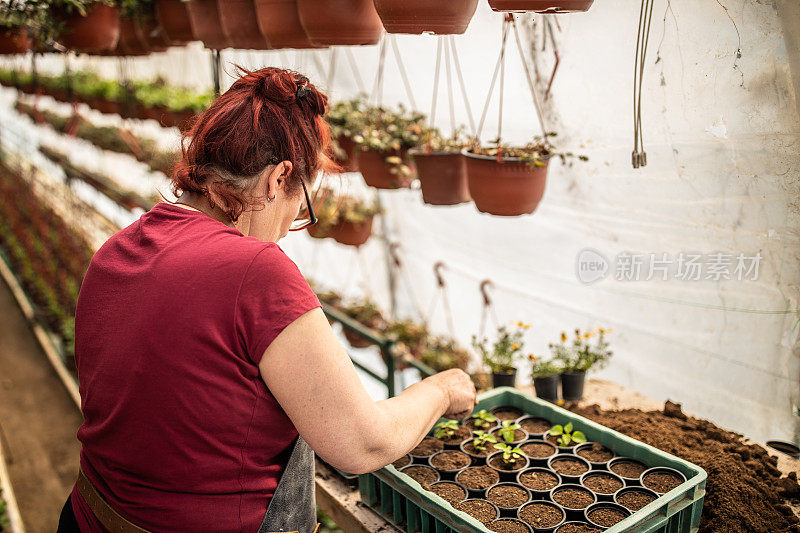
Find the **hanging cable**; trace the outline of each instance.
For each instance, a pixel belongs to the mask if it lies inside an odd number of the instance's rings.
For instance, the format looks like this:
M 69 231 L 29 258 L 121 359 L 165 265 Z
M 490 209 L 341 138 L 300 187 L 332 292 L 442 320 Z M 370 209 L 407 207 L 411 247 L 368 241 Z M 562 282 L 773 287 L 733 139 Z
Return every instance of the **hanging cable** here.
M 353 76 L 356 82 L 357 87 L 360 94 L 366 94 L 366 88 L 363 81 L 358 65 L 352 53 L 351 47 L 345 47 L 345 53 L 347 57 Z
M 375 80 L 373 86 L 372 95 L 375 99 L 376 107 L 381 107 L 382 101 L 382 97 L 383 79 L 385 66 L 386 48 L 386 34 L 384 34 L 381 40 L 379 51 L 379 58 L 378 67 Z
M 450 58 L 450 53 L 449 48 L 445 47 L 445 58 L 446 76 L 448 91 L 448 97 L 450 118 L 451 134 L 455 136 L 456 126 L 455 119 L 454 102 L 451 71 Z
M 440 295 L 442 300 L 445 314 L 445 318 L 451 338 L 455 338 L 455 329 L 453 320 L 453 316 L 446 290 L 446 284 L 441 271 L 446 266 L 442 261 L 438 261 L 433 266 L 434 274 L 436 278 L 437 285 L 437 289 L 433 296 L 429 311 L 423 318 L 423 322 L 427 328 L 435 312 Z
M 499 55 L 494 71 L 485 103 L 476 132 L 476 138 L 480 137 L 488 110 L 491 99 L 500 68 L 501 63 L 503 59 L 508 33 L 508 25 L 506 20 L 504 20 L 502 28 L 502 34 L 501 47 Z
M 330 66 L 326 78 L 326 85 L 328 93 L 328 97 L 332 100 L 331 95 L 333 91 L 333 84 L 335 76 L 337 64 L 337 55 L 338 49 L 335 47 L 331 47 L 329 56 L 330 62 Z
M 542 110 L 536 93 L 535 86 L 523 49 L 516 22 L 513 13 L 509 17 L 514 30 L 515 38 L 521 60 L 526 76 L 527 81 L 531 94 L 537 116 L 542 132 L 543 138 L 547 138 L 547 130 L 546 128 Z
M 399 70 L 412 110 L 416 111 L 418 110 L 406 72 L 404 64 L 397 44 L 395 34 L 390 34 L 391 43 Z
M 489 287 L 495 288 L 490 279 L 485 279 L 478 285 L 482 296 L 483 302 L 478 338 L 481 341 L 485 335 L 485 327 L 490 310 L 492 312 L 491 316 L 494 322 L 494 327 L 499 327 L 499 321 L 497 318 L 496 311 L 488 292 Z
M 438 90 L 440 70 L 442 55 L 442 50 L 443 36 L 439 36 L 437 42 L 437 51 L 434 76 L 433 92 L 432 99 L 430 117 L 430 127 L 434 129 L 435 123 L 437 106 L 438 96 Z
M 448 35 L 448 41 L 452 54 L 453 60 L 460 86 L 463 100 L 467 113 L 471 131 L 474 137 L 477 137 L 477 133 L 474 119 L 469 102 L 461 68 L 454 40 L 452 35 Z
M 634 169 L 646 166 L 647 162 L 646 152 L 644 150 L 641 114 L 642 84 L 646 59 L 646 52 L 648 44 L 654 4 L 653 0 L 642 0 L 638 26 L 634 68 L 633 101 L 634 141 L 634 148 L 632 154 L 632 165 Z

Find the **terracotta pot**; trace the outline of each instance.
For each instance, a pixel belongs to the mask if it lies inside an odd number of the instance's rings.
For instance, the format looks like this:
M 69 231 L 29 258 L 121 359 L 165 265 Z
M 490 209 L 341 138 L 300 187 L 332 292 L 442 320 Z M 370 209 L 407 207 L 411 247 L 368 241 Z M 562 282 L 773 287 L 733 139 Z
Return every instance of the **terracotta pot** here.
M 150 51 L 157 52 L 166 51 L 169 47 L 174 45 L 167 36 L 163 28 L 158 23 L 154 12 L 148 24 L 144 25 L 143 24 L 144 36 Z
M 208 48 L 215 49 L 221 49 L 230 47 L 231 45 L 221 26 L 217 0 L 189 0 L 186 4 L 192 30 L 193 34 Z
M 21 54 L 27 52 L 30 48 L 30 42 L 28 38 L 27 30 L 24 26 L 20 28 L 0 28 L 0 54 L 4 55 L 17 54 Z
M 411 150 L 411 154 L 415 163 L 422 190 L 423 201 L 428 204 L 435 205 L 454 205 L 466 202 L 471 200 L 468 189 L 465 157 L 459 152 L 436 152 L 426 153 L 422 150 Z
M 157 0 L 156 6 L 156 10 L 158 21 L 165 34 L 167 39 L 174 45 L 182 44 L 196 39 L 192 30 L 189 18 L 187 3 L 181 0 Z
M 344 335 L 348 342 L 352 347 L 360 348 L 364 348 L 368 347 L 372 345 L 371 341 L 345 328 L 343 329 Z
M 108 50 L 114 49 L 119 38 L 120 24 L 119 8 L 99 3 L 89 5 L 85 17 L 76 12 L 63 15 L 64 29 L 58 40 L 65 47 L 78 52 L 86 52 Z
M 173 126 L 178 128 L 182 132 L 187 131 L 191 126 L 193 124 L 196 113 L 192 111 L 184 110 L 186 111 L 171 111 L 172 122 Z
M 594 0 L 489 0 L 489 4 L 493 11 L 497 11 L 526 12 L 531 11 L 541 13 L 558 13 L 585 12 L 590 8 Z
M 314 48 L 300 21 L 298 10 L 297 0 L 254 0 L 257 17 L 258 25 L 262 34 L 270 44 L 272 48 L 278 49 L 283 48 L 293 48 L 297 49 Z
M 367 242 L 371 235 L 374 216 L 361 223 L 356 223 L 348 221 L 340 221 L 331 228 L 329 236 L 339 243 L 345 245 L 358 247 Z
M 134 17 L 123 18 L 120 23 L 120 32 L 118 48 L 125 55 L 137 55 L 150 53 L 149 46 L 143 29 L 138 20 Z
M 514 158 L 505 158 L 498 162 L 497 157 L 474 154 L 466 149 L 462 151 L 466 160 L 469 192 L 479 211 L 502 216 L 515 216 L 534 212 L 542 199 L 545 189 L 548 166 L 532 168 L 526 163 Z
M 387 32 L 392 33 L 419 34 L 426 32 L 431 32 L 437 34 L 463 34 L 475 12 L 477 5 L 477 0 L 449 0 L 445 2 L 433 2 L 429 0 L 374 0 L 375 6 Z
M 167 127 L 167 123 L 171 121 L 170 113 L 169 109 L 165 106 L 160 105 L 150 106 L 151 107 L 146 108 L 146 114 L 148 118 L 157 122 L 161 125 Z
M 404 151 L 398 152 L 357 151 L 358 167 L 367 185 L 380 189 L 387 189 L 408 188 L 412 180 L 407 177 L 397 175 L 390 173 L 391 165 L 385 163 L 385 158 L 392 156 L 401 156 L 405 161 L 405 157 Z
M 329 0 L 322 2 L 315 0 L 297 0 L 297 4 L 300 21 L 311 42 L 318 45 L 366 45 L 377 44 L 384 29 L 375 7 L 373 0 Z
M 222 29 L 234 49 L 253 49 L 262 50 L 269 49 L 269 45 L 258 25 L 255 7 L 253 0 L 217 0 Z
M 358 159 L 355 151 L 356 147 L 355 143 L 348 137 L 343 135 L 336 137 L 336 141 L 339 146 L 347 155 L 342 159 L 337 158 L 337 162 L 341 165 L 344 171 L 349 172 L 358 172 Z

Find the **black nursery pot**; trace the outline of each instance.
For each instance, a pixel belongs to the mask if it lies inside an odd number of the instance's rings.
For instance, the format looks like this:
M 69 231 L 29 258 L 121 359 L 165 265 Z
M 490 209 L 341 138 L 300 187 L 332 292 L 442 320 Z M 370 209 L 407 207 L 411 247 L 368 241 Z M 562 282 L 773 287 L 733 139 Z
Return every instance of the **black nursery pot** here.
M 601 528 L 603 530 L 608 529 L 620 521 L 632 514 L 629 510 L 622 506 L 612 502 L 598 502 L 586 508 L 584 515 L 586 522 L 593 526 Z M 622 518 L 614 523 L 601 523 L 599 518 L 595 513 L 595 511 L 605 510 L 604 509 L 621 514 Z
M 501 481 L 506 482 L 515 482 L 517 474 L 523 470 L 527 469 L 529 466 L 529 461 L 527 457 L 522 457 L 517 459 L 518 466 L 512 470 L 508 470 L 496 467 L 493 464 L 493 459 L 499 456 L 502 457 L 503 453 L 501 450 L 492 454 L 487 457 L 487 465 L 498 473 Z
M 653 467 L 641 474 L 640 481 L 641 485 L 659 494 L 664 494 L 673 490 L 686 481 L 686 476 L 677 470 L 667 467 Z M 654 478 L 660 476 L 665 477 L 670 480 L 667 485 L 663 486 L 653 482 Z
M 626 494 L 637 493 L 651 497 L 655 501 L 659 496 L 657 493 L 644 487 L 626 487 L 617 491 L 613 496 L 613 502 L 629 509 L 632 512 L 638 511 L 642 507 L 637 508 L 629 507 L 628 505 L 624 505 L 621 500 Z
M 517 370 L 516 368 L 511 372 L 492 372 L 493 389 L 504 386 L 513 387 L 515 386 Z
M 537 397 L 555 404 L 558 400 L 558 391 L 559 383 L 561 380 L 559 374 L 548 376 L 534 378 L 534 386 Z
M 561 374 L 562 396 L 565 401 L 578 401 L 583 398 L 583 394 L 586 371 L 578 371 L 576 372 L 565 372 Z
M 570 483 L 566 483 L 553 488 L 548 495 L 548 499 L 560 505 L 565 511 L 567 520 L 584 520 L 584 510 L 598 501 L 597 495 L 588 489 L 580 485 Z M 572 490 L 581 492 L 592 500 L 585 505 L 578 507 L 570 507 L 556 499 L 559 492 L 565 491 L 566 490 Z

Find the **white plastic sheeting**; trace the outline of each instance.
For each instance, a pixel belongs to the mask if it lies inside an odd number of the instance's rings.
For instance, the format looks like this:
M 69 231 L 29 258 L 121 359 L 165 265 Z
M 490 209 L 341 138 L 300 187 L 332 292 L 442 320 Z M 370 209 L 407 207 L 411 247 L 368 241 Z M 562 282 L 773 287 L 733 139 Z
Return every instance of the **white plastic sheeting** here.
M 449 329 L 432 266 L 442 260 L 456 337 L 467 347 L 471 335 L 478 332 L 482 314 L 481 280 L 491 279 L 492 315 L 502 322 L 531 321 L 526 350 L 542 355 L 563 330 L 601 326 L 612 329 L 613 362 L 599 374 L 653 398 L 680 401 L 689 412 L 762 441 L 768 438 L 797 439 L 798 366 L 798 192 L 800 119 L 798 111 L 800 17 L 791 1 L 676 0 L 657 2 L 644 81 L 644 136 L 649 165 L 632 170 L 632 83 L 638 4 L 629 0 L 601 0 L 586 14 L 561 16 L 551 21 L 561 60 L 549 97 L 543 104 L 548 130 L 557 130 L 559 147 L 588 155 L 591 161 L 567 167 L 552 163 L 545 198 L 534 216 L 502 218 L 479 214 L 472 205 L 433 207 L 423 204 L 418 190 L 380 192 L 386 235 L 396 246 L 402 269 L 395 273 L 397 311 L 403 317 L 430 313 L 431 327 L 445 334 Z M 388 309 L 390 305 L 386 244 L 375 238 L 358 252 L 329 241 L 313 241 L 305 235 L 291 235 L 282 245 L 310 277 L 347 295 L 367 293 Z M 501 18 L 482 1 L 468 33 L 456 39 L 474 114 L 479 117 L 499 48 Z M 149 58 L 129 60 L 128 68 L 136 78 L 160 74 L 171 81 L 206 86 L 211 78 L 208 53 L 194 45 Z M 506 68 L 504 138 L 520 143 L 540 132 L 518 55 L 510 39 Z M 396 37 L 418 105 L 426 112 L 430 106 L 436 37 Z M 325 87 L 331 52 L 225 52 L 222 60 L 248 66 L 291 65 Z M 345 98 L 372 87 L 378 60 L 377 46 L 352 50 L 362 82 L 357 81 L 343 48 L 338 50 L 332 98 Z M 543 47 L 544 17 L 521 19 L 527 55 L 534 51 L 539 95 L 543 95 L 554 61 L 552 42 Z M 587 285 L 576 276 L 576 257 L 589 248 L 609 261 L 606 278 Z M 390 47 L 382 103 L 408 102 Z M 618 258 L 625 253 L 644 261 L 640 280 L 617 281 Z M 677 257 L 701 254 L 701 280 L 676 279 Z M 736 257 L 761 255 L 757 279 L 737 280 Z M 79 58 L 72 67 L 90 66 L 116 76 L 116 61 Z M 660 270 L 648 281 L 649 253 L 670 260 L 665 281 Z M 483 140 L 496 136 L 497 97 L 488 111 Z M 440 84 L 439 125 L 449 124 L 444 74 Z M 463 105 L 454 87 L 457 123 L 467 123 Z M 60 60 L 47 58 L 39 65 L 57 71 Z

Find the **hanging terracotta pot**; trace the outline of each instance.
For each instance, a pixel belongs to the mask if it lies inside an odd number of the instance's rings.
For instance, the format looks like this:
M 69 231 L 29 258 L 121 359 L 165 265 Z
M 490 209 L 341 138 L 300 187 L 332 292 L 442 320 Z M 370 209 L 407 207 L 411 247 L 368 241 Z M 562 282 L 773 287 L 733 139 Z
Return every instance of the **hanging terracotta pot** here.
M 391 172 L 393 165 L 385 161 L 387 157 L 397 156 L 402 158 L 405 162 L 406 149 L 396 152 L 357 151 L 358 167 L 367 185 L 380 189 L 389 189 L 408 188 L 412 180 L 410 177 L 399 175 Z
M 343 170 L 346 172 L 358 172 L 358 159 L 356 155 L 356 145 L 350 138 L 344 135 L 339 135 L 336 139 L 336 143 L 346 154 L 344 158 L 337 158 L 337 163 L 342 166 Z
M 369 340 L 346 328 L 343 328 L 344 335 L 348 342 L 352 347 L 359 348 L 365 348 L 371 346 L 373 343 Z
M 147 54 L 151 51 L 148 42 L 146 35 L 146 30 L 143 24 L 136 16 L 121 19 L 120 26 L 119 49 L 125 52 L 125 55 L 140 55 Z
M 143 34 L 150 51 L 155 52 L 159 52 L 166 51 L 169 47 L 175 45 L 168 38 L 163 28 L 160 26 L 154 12 L 152 16 L 147 22 L 142 24 Z
M 368 45 L 378 43 L 383 30 L 383 26 L 375 8 L 373 0 L 329 0 L 322 2 L 315 0 L 297 0 L 300 21 L 311 42 L 318 45 Z
M 192 30 L 188 12 L 187 3 L 182 0 L 157 0 L 156 6 L 156 10 L 158 21 L 165 34 L 167 39 L 174 45 L 182 44 L 196 39 Z
M 493 11 L 512 12 L 562 13 L 585 12 L 590 8 L 595 0 L 489 0 L 489 4 Z
M 221 49 L 230 47 L 231 45 L 221 26 L 217 0 L 189 0 L 186 4 L 191 26 L 193 34 L 208 48 L 213 49 Z
M 120 26 L 120 15 L 117 7 L 99 3 L 93 3 L 87 7 L 85 17 L 76 11 L 60 16 L 64 23 L 64 29 L 58 40 L 65 47 L 74 51 L 85 52 L 108 50 L 114 49 L 119 38 Z
M 297 0 L 254 0 L 255 4 L 258 25 L 262 33 L 271 47 L 276 49 L 285 48 L 305 49 L 314 47 L 300 22 Z
M 502 216 L 514 216 L 532 213 L 540 203 L 545 189 L 548 166 L 531 168 L 527 163 L 516 158 L 504 158 L 499 161 L 495 156 L 475 154 L 465 148 L 462 152 L 466 159 L 469 193 L 479 211 Z
M 18 28 L 0 28 L 0 55 L 21 54 L 27 52 L 30 48 L 30 42 L 28 38 L 26 27 L 20 27 Z
M 477 6 L 477 0 L 452 0 L 435 2 L 428 0 L 374 0 L 375 6 L 387 32 L 391 33 L 420 34 L 424 32 L 439 34 L 463 34 L 473 16 Z
M 222 29 L 234 49 L 253 49 L 262 50 L 269 49 L 269 45 L 258 25 L 255 7 L 253 0 L 217 0 Z
M 373 217 L 369 217 L 367 220 L 358 223 L 344 220 L 338 222 L 330 229 L 329 236 L 340 244 L 358 247 L 366 243 L 372 233 Z
M 428 204 L 435 205 L 454 205 L 470 201 L 470 197 L 468 189 L 465 157 L 459 152 L 433 152 L 427 153 L 421 149 L 415 149 L 410 151 L 415 164 L 422 191 L 423 201 Z

